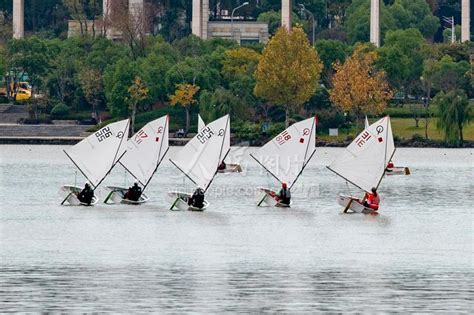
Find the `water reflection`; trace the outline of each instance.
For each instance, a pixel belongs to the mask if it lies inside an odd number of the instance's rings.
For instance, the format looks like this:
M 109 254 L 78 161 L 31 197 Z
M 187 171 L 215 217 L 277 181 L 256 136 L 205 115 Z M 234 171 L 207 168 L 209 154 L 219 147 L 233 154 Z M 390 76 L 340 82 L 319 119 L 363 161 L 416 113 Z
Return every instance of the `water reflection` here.
M 184 267 L 175 265 L 150 268 L 143 266 L 129 266 L 125 268 L 101 268 L 93 269 L 82 267 L 45 268 L 40 266 L 32 268 L 5 267 L 1 272 L 1 307 L 4 312 L 19 310 L 26 312 L 72 312 L 76 311 L 87 312 L 96 311 L 125 312 L 163 311 L 204 313 L 221 311 L 254 313 L 267 312 L 366 312 L 369 308 L 371 312 L 432 312 L 436 311 L 469 312 L 473 293 L 471 271 L 457 272 L 447 276 L 444 270 L 434 270 L 422 272 L 418 270 L 383 270 L 327 269 L 310 271 L 295 262 L 296 266 L 283 266 L 276 268 L 271 265 L 256 269 L 250 266 L 232 265 L 225 269 Z M 19 300 L 18 295 L 26 299 Z

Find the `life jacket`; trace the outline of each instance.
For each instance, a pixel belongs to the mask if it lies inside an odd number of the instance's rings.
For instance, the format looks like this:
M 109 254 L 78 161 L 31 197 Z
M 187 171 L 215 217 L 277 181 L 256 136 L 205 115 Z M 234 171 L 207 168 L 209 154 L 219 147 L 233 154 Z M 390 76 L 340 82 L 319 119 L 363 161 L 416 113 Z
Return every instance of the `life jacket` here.
M 380 201 L 380 198 L 378 194 L 376 196 L 373 194 L 369 193 L 368 195 L 367 202 L 368 203 L 370 208 L 374 210 L 378 210 Z

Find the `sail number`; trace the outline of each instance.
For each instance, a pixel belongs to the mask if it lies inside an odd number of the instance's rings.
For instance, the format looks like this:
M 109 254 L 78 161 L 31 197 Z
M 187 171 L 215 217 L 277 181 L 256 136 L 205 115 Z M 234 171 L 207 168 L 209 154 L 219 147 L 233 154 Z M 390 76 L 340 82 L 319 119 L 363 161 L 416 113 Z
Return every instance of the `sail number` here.
M 206 143 L 206 141 L 210 139 L 214 134 L 214 133 L 210 127 L 206 127 L 196 136 L 200 143 L 202 144 Z
M 110 137 L 112 134 L 109 127 L 105 127 L 95 133 L 95 135 L 98 141 L 101 142 L 106 139 Z
M 360 147 L 361 147 L 371 138 L 371 134 L 367 131 L 364 131 L 356 140 L 356 144 Z
M 134 137 L 135 142 L 138 144 L 142 143 L 144 138 L 147 138 L 148 136 L 144 130 L 140 130 Z
M 286 130 L 283 132 L 275 138 L 275 139 L 279 145 L 282 145 L 291 139 L 291 135 Z

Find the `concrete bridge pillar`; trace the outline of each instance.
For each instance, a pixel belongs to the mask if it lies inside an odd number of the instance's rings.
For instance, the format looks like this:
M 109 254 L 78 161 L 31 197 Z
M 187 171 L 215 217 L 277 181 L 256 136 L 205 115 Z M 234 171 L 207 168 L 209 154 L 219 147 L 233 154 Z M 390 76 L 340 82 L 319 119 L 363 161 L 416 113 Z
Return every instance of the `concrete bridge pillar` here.
M 377 47 L 381 46 L 380 45 L 380 0 L 371 0 L 370 15 L 370 42 L 376 46 Z
M 13 0 L 13 38 L 15 39 L 19 39 L 24 38 L 24 0 Z
M 208 39 L 208 33 L 209 11 L 209 0 L 193 0 L 192 13 L 192 23 L 191 21 L 192 34 L 203 39 Z
M 461 42 L 470 41 L 470 0 L 462 0 L 461 11 Z
M 282 0 L 281 15 L 281 25 L 285 27 L 289 30 L 291 30 L 292 22 L 292 0 Z

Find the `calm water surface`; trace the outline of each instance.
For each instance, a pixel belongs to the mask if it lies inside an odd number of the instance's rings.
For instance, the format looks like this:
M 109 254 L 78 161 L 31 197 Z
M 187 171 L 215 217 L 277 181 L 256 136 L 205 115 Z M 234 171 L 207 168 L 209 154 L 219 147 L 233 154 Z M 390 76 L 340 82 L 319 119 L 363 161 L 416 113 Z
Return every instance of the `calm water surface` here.
M 253 188 L 276 183 L 261 171 L 257 164 L 244 157 L 244 174 L 219 174 L 213 183 L 214 191 L 209 195 L 210 207 L 205 213 L 171 212 L 164 196 L 167 190 L 177 188 L 191 190 L 191 186 L 168 161 L 163 164 L 147 189 L 151 201 L 143 206 L 103 205 L 88 208 L 59 206 L 58 188 L 63 184 L 85 183 L 62 152 L 63 146 L 25 146 L 1 145 L 0 150 L 0 197 L 2 201 L 0 217 L 0 311 L 47 312 L 176 312 L 210 313 L 225 312 L 455 312 L 471 312 L 473 308 L 473 217 L 472 213 L 473 171 L 473 150 L 423 149 L 398 149 L 395 156 L 396 164 L 410 166 L 413 175 L 386 177 L 381 184 L 382 208 L 380 216 L 343 215 L 335 200 L 338 193 L 359 193 L 324 167 L 342 150 L 334 148 L 320 148 L 293 191 L 294 206 L 290 209 L 257 208 Z M 132 179 L 118 166 L 104 183 L 129 185 Z M 234 147 L 230 159 L 238 159 L 246 150 Z

